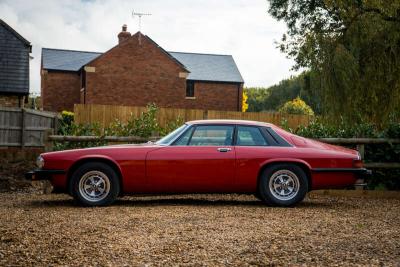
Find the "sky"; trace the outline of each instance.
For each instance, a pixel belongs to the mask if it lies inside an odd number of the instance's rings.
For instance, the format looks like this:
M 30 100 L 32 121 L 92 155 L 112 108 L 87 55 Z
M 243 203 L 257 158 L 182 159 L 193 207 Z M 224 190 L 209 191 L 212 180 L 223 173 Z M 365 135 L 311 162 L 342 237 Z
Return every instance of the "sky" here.
M 232 55 L 245 81 L 245 87 L 268 87 L 297 73 L 290 70 L 294 62 L 288 58 L 276 48 L 276 44 L 286 30 L 286 25 L 282 22 L 278 22 L 267 13 L 268 5 L 267 0 L 112 0 L 0 0 L 0 18 L 12 27 L 32 44 L 32 55 L 30 75 L 30 92 L 40 93 L 40 73 L 41 51 L 42 47 L 64 49 L 104 52 L 116 45 L 118 41 L 117 36 L 123 24 L 128 24 L 128 30 L 133 34 L 139 30 L 139 22 L 137 17 L 132 17 L 132 11 L 150 13 L 153 15 L 142 17 L 141 31 L 150 37 L 167 51 L 191 52 L 219 54 L 228 54 Z

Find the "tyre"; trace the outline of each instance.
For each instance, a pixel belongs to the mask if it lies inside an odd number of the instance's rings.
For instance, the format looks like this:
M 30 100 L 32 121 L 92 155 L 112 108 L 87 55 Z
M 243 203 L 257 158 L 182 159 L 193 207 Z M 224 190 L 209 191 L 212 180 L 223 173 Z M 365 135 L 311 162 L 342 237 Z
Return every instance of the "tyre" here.
M 98 162 L 90 162 L 84 164 L 74 171 L 71 178 L 70 183 L 72 195 L 77 204 L 84 206 L 103 206 L 112 204 L 116 199 L 119 194 L 120 186 L 117 173 L 109 165 Z
M 302 168 L 296 165 L 290 164 L 277 164 L 266 168 L 262 173 L 259 182 L 258 188 L 259 194 L 263 201 L 267 204 L 275 206 L 284 206 L 282 207 L 292 206 L 303 200 L 308 190 L 308 183 L 307 176 Z

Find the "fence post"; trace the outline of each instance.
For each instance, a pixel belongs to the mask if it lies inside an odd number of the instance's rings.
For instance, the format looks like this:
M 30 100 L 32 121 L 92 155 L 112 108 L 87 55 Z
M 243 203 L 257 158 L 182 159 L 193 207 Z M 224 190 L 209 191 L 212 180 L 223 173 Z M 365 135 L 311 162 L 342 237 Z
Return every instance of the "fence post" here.
M 46 129 L 44 133 L 44 148 L 45 152 L 48 152 L 53 150 L 53 141 L 48 138 L 50 137 L 48 136 L 53 135 L 53 129 Z
M 203 119 L 206 120 L 208 119 L 208 110 L 203 110 Z
M 361 160 L 364 160 L 365 154 L 365 145 L 363 144 L 357 144 L 357 149 L 360 154 L 361 158 Z
M 365 154 L 365 145 L 363 144 L 357 144 L 357 146 L 356 146 L 361 158 L 361 160 L 364 160 Z M 365 189 L 364 187 L 366 186 L 355 186 L 355 190 L 363 190 Z M 356 183 L 364 183 L 364 179 L 357 179 Z
M 58 133 L 59 123 L 58 115 L 55 115 L 53 119 L 54 125 L 53 124 L 54 132 L 56 134 Z
M 25 147 L 25 143 L 26 127 L 25 122 L 26 112 L 24 108 L 22 108 L 21 111 L 21 148 L 24 148 Z

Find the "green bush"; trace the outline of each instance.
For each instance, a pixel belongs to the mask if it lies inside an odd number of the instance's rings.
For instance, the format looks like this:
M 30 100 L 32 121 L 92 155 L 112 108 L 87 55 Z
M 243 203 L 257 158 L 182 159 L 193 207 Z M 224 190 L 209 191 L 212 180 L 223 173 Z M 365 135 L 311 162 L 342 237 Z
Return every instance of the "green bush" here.
M 102 137 L 107 136 L 137 136 L 147 138 L 156 135 L 163 136 L 182 125 L 184 121 L 179 117 L 175 120 L 169 121 L 165 127 L 161 127 L 158 123 L 157 118 L 158 107 L 154 104 L 149 104 L 145 112 L 143 112 L 137 117 L 131 115 L 127 122 L 122 122 L 117 119 L 107 127 L 103 129 L 98 123 L 90 124 L 75 124 L 73 119 L 75 114 L 63 111 L 61 115 L 60 127 L 58 133 L 61 135 L 84 136 L 98 136 Z M 95 142 L 54 142 L 54 150 L 60 150 L 99 146 L 105 145 L 108 143 L 102 140 Z
M 279 110 L 279 112 L 289 114 L 309 115 L 314 115 L 314 113 L 310 106 L 307 105 L 300 97 L 296 97 L 296 98 L 292 100 L 285 103 Z

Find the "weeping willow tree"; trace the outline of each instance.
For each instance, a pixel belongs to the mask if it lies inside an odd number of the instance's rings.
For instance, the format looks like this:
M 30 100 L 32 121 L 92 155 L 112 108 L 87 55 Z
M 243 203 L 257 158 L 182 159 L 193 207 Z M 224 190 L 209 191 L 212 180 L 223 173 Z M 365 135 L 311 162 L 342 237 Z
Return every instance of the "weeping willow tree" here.
M 269 0 L 269 13 L 277 19 L 285 22 L 289 29 L 283 36 L 279 46 L 282 51 L 295 60 L 295 69 L 305 68 L 310 70 L 309 80 L 311 89 L 316 91 L 321 101 L 322 113 L 334 119 L 341 117 L 354 123 L 360 119 L 381 124 L 386 122 L 391 114 L 398 114 L 400 103 L 400 1 L 374 0 Z

